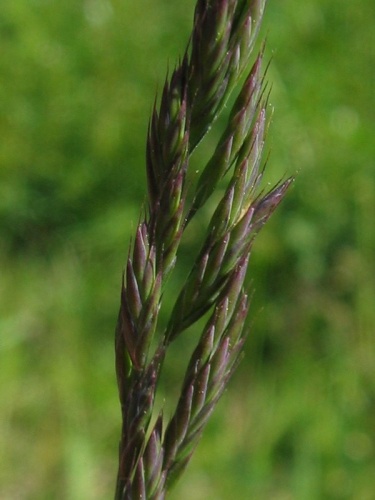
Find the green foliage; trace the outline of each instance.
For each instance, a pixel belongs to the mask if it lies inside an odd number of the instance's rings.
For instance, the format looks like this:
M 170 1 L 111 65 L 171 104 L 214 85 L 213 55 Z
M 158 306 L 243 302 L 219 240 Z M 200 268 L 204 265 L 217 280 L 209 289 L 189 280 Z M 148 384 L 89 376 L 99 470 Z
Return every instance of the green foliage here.
M 156 88 L 161 87 L 171 55 L 181 53 L 190 29 L 194 1 L 88 1 L 14 0 L 0 4 L 1 67 L 0 106 L 0 269 L 0 393 L 2 404 L 0 420 L 0 497 L 27 499 L 104 499 L 112 496 L 120 421 L 113 367 L 113 321 L 117 313 L 120 283 L 118 278 L 126 257 L 127 243 L 138 222 L 140 201 L 145 197 L 144 142 L 150 108 Z M 374 203 L 374 105 L 372 69 L 375 56 L 372 0 L 364 0 L 360 6 L 336 1 L 269 1 L 264 26 L 267 37 L 266 57 L 275 51 L 268 75 L 273 87 L 271 101 L 276 110 L 269 135 L 272 144 L 270 173 L 275 181 L 285 173 L 300 171 L 296 185 L 257 242 L 250 267 L 255 292 L 250 310 L 253 319 L 244 359 L 228 393 L 223 398 L 185 476 L 170 498 L 266 498 L 337 499 L 372 498 L 374 459 L 373 417 L 375 396 L 374 369 L 374 230 L 372 218 Z M 185 356 L 177 349 L 166 365 L 178 385 Z M 184 251 L 187 261 L 201 222 L 196 222 Z M 182 352 L 192 346 L 181 339 Z M 164 390 L 177 390 L 166 380 Z

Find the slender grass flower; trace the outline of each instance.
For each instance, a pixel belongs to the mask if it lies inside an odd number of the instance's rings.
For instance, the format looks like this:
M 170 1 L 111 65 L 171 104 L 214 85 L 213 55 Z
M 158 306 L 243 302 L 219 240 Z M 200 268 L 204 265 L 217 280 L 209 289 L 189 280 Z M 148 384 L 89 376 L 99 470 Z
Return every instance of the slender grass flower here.
M 267 127 L 267 95 L 262 68 L 263 49 L 252 59 L 266 0 L 197 0 L 191 39 L 182 59 L 165 83 L 159 105 L 155 102 L 147 133 L 146 159 L 148 198 L 144 216 L 138 225 L 127 261 L 122 285 L 121 302 L 116 332 L 116 368 L 122 414 L 122 430 L 120 444 L 116 499 L 162 499 L 187 465 L 208 420 L 240 359 L 246 334 L 244 325 L 248 310 L 248 299 L 244 283 L 254 238 L 283 198 L 293 179 L 281 182 L 268 192 L 261 192 L 260 185 L 264 170 L 262 158 Z M 167 325 L 163 329 L 158 322 L 165 285 L 177 262 L 180 244 L 188 225 L 223 181 L 227 187 L 215 208 L 189 274 L 178 294 Z M 205 315 L 209 316 L 188 364 L 176 409 L 168 420 L 162 413 L 154 416 L 154 402 L 164 360 L 170 344 Z M 247 75 L 230 112 L 227 124 L 195 187 L 186 181 L 191 156 L 224 108 L 246 71 Z

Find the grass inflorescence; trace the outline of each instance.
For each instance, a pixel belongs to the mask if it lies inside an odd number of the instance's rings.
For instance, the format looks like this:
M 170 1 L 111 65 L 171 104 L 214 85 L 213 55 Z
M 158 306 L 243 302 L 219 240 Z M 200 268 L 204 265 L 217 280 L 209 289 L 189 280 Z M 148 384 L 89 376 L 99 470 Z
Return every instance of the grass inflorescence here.
M 180 475 L 189 461 L 207 422 L 240 359 L 246 334 L 244 325 L 248 310 L 248 299 L 244 283 L 254 238 L 282 199 L 293 179 L 281 182 L 268 192 L 262 192 L 259 187 L 264 171 L 262 156 L 267 128 L 267 98 L 262 67 L 263 47 L 251 61 L 265 5 L 265 0 L 198 0 L 195 11 L 193 30 L 189 44 L 180 62 L 165 83 L 159 105 L 154 104 L 148 130 L 146 160 L 148 187 L 148 198 L 144 216 L 138 224 L 124 274 L 116 336 L 116 368 L 122 412 L 122 426 L 116 500 L 132 498 L 162 499 L 168 489 Z M 223 181 L 227 186 L 213 213 L 190 272 L 177 297 L 166 327 L 161 327 L 158 321 L 166 283 L 177 262 L 179 247 L 186 227 Z M 154 401 L 164 361 L 169 345 L 206 314 L 208 319 L 189 361 L 175 411 L 168 420 L 162 413 L 154 416 Z M 230 112 L 227 124 L 211 157 L 207 162 L 195 186 L 186 181 L 191 156 L 227 103 L 247 70 L 247 75 Z

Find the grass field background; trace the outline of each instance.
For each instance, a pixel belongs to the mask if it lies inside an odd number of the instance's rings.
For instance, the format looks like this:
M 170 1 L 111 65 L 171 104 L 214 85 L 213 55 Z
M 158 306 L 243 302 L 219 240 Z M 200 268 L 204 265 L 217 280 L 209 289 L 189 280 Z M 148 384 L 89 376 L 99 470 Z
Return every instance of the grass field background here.
M 0 4 L 0 443 L 0 498 L 15 500 L 99 500 L 113 497 L 116 471 L 120 418 L 114 370 L 113 335 L 118 308 L 121 274 L 146 191 L 144 157 L 147 122 L 156 91 L 161 89 L 167 71 L 182 53 L 190 32 L 194 0 L 147 0 L 14 0 Z M 334 0 L 269 0 L 263 27 L 267 42 L 267 57 L 273 60 L 267 76 L 272 86 L 271 102 L 275 109 L 269 136 L 268 182 L 299 171 L 293 189 L 256 242 L 248 281 L 254 292 L 249 323 L 252 331 L 247 343 L 246 356 L 219 405 L 185 475 L 170 495 L 171 499 L 373 500 L 375 471 L 375 214 L 375 12 L 372 0 L 357 3 Z M 185 340 L 175 347 L 162 388 L 166 403 L 177 394 L 189 342 Z M 208 154 L 216 136 L 214 129 L 194 162 Z M 182 250 L 182 265 L 196 242 L 192 237 Z M 172 288 L 180 286 L 178 271 L 172 281 Z

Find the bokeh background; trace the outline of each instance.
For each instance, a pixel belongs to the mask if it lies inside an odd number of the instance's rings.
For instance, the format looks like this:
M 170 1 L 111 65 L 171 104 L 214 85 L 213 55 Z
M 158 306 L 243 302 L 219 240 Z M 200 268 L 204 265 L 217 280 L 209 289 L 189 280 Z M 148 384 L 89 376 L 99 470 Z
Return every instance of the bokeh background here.
M 160 90 L 167 70 L 182 52 L 190 32 L 194 0 L 13 0 L 0 3 L 0 498 L 7 500 L 99 500 L 113 497 L 120 418 L 113 364 L 113 332 L 117 316 L 122 269 L 145 195 L 144 151 L 147 122 L 156 91 Z M 297 181 L 281 207 L 259 237 L 253 253 L 249 283 L 254 291 L 246 356 L 219 405 L 189 467 L 169 498 L 186 500 L 242 498 L 284 500 L 373 499 L 375 471 L 375 262 L 374 258 L 375 152 L 374 70 L 375 66 L 375 11 L 373 0 L 346 3 L 339 0 L 269 0 L 263 27 L 267 40 L 267 57 L 273 60 L 267 76 L 272 85 L 271 103 L 275 108 L 269 138 L 268 182 L 298 171 Z M 176 394 L 187 354 L 184 343 L 175 348 L 162 389 L 167 406 Z M 214 143 L 215 129 L 195 161 L 208 154 Z M 181 264 L 195 242 L 193 237 L 182 252 Z M 172 286 L 179 286 L 178 272 Z

